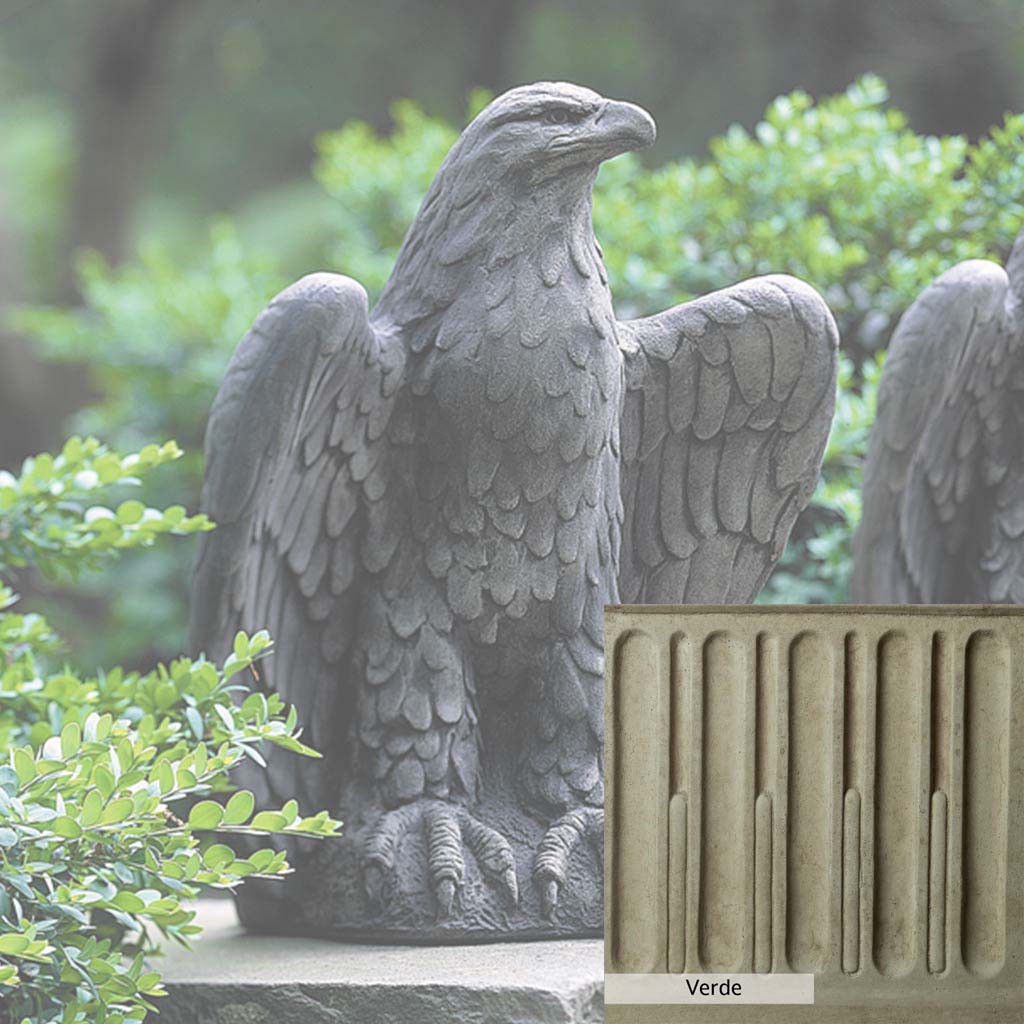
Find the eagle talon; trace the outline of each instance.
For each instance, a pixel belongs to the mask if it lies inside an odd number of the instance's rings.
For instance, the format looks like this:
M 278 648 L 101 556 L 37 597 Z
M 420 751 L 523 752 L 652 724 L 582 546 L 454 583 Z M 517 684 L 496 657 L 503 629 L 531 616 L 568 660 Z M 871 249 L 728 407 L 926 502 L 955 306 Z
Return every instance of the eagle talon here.
M 559 891 L 559 882 L 554 879 L 549 879 L 543 886 L 541 895 L 542 909 L 543 916 L 549 920 L 553 919 L 555 910 L 557 906 Z
M 369 863 L 364 868 L 364 889 L 369 900 L 374 903 L 380 903 L 382 899 L 385 879 L 385 873 L 377 863 Z
M 455 880 L 449 878 L 445 878 L 436 884 L 435 894 L 438 904 L 438 919 L 443 920 L 450 916 L 457 888 Z
M 561 891 L 569 879 L 571 859 L 574 851 L 585 836 L 595 848 L 602 837 L 604 819 L 603 810 L 595 808 L 578 808 L 563 815 L 549 827 L 537 850 L 534 866 L 534 880 L 540 890 L 542 913 L 549 921 L 554 919 Z
M 370 901 L 379 902 L 387 880 L 394 875 L 400 844 L 414 825 L 422 825 L 427 872 L 437 905 L 437 917 L 440 922 L 450 916 L 465 878 L 465 850 L 469 850 L 483 875 L 490 880 L 512 906 L 518 905 L 518 883 L 513 852 L 507 839 L 462 808 L 434 800 L 423 800 L 385 813 L 367 838 L 363 859 L 364 885 Z

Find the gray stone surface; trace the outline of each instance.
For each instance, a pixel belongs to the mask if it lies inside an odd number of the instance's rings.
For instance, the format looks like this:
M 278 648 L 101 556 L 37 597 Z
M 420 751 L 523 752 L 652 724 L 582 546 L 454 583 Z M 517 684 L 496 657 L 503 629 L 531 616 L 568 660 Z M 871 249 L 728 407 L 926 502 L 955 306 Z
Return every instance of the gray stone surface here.
M 1024 229 L 1017 237 L 1005 269 L 993 261 L 978 259 L 961 262 L 938 277 L 904 313 L 888 346 L 864 474 L 862 519 L 855 538 L 852 594 L 855 601 L 878 603 L 1024 603 L 1024 446 L 1021 431 L 1021 392 L 1024 387 Z
M 159 1002 L 161 1024 L 431 1024 L 594 1024 L 602 1020 L 602 943 L 594 939 L 433 947 L 356 945 L 306 938 L 252 935 L 239 927 L 230 901 L 211 900 L 200 903 L 200 919 L 206 930 L 191 952 L 173 947 L 159 963 L 170 995 Z
M 439 942 L 601 934 L 602 608 L 617 601 L 750 601 L 760 589 L 815 486 L 834 406 L 837 334 L 825 302 L 808 285 L 782 275 L 751 280 L 645 319 L 618 320 L 591 220 L 592 185 L 602 161 L 654 142 L 654 122 L 644 110 L 567 83 L 538 83 L 499 96 L 468 126 L 445 159 L 404 242 L 382 296 L 371 312 L 361 285 L 337 274 L 311 274 L 286 290 L 262 313 L 232 359 L 210 417 L 203 507 L 219 527 L 202 538 L 193 597 L 193 645 L 220 659 L 238 630 L 270 629 L 277 652 L 260 667 L 259 684 L 292 702 L 323 762 L 274 751 L 266 774 L 248 764 L 241 781 L 272 807 L 296 796 L 305 809 L 329 808 L 346 823 L 346 839 L 292 852 L 296 873 L 284 886 L 245 885 L 239 901 L 246 925 L 262 930 Z

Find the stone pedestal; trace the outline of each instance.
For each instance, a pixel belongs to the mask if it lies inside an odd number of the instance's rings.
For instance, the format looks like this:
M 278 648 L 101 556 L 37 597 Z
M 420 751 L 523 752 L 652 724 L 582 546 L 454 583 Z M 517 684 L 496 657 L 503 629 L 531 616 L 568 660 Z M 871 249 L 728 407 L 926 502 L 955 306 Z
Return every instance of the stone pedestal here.
M 239 925 L 230 900 L 207 900 L 200 905 L 200 922 L 206 930 L 191 952 L 169 947 L 160 963 L 169 995 L 159 1002 L 161 1024 L 430 1024 L 457 1021 L 461 1024 L 592 1024 L 603 1020 L 602 979 L 602 943 L 597 939 L 434 947 L 356 945 L 321 940 L 247 934 Z

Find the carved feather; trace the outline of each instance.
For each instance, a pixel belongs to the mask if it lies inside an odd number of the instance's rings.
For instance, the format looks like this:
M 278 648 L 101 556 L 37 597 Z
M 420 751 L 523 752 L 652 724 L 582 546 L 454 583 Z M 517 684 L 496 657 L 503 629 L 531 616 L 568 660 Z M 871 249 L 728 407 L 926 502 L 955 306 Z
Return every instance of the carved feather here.
M 1019 292 L 1024 281 L 1024 232 L 1020 234 L 1011 257 L 1012 278 L 1000 265 L 984 260 L 968 260 L 943 273 L 906 311 L 890 341 L 864 473 L 862 520 L 855 539 L 853 591 L 856 600 L 871 602 L 1000 602 L 1017 600 L 1018 581 L 1024 578 L 1024 546 L 1019 541 L 1021 474 L 1020 366 L 1024 348 Z
M 748 601 L 756 594 L 781 551 L 797 514 L 811 498 L 824 452 L 834 404 L 838 337 L 832 317 L 819 295 L 796 279 L 778 276 L 755 279 L 652 317 L 620 324 L 627 390 L 621 422 L 623 463 L 621 491 L 626 520 L 619 577 L 623 592 L 638 601 Z

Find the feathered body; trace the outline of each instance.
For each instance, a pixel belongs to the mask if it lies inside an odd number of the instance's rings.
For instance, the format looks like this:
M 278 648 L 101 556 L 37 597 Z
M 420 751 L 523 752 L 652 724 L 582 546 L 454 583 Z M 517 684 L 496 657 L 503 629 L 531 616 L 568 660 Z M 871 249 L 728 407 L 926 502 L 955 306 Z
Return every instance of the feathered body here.
M 1024 377 L 1024 230 L 1013 247 L 1006 269 L 989 260 L 967 260 L 944 273 L 910 306 L 898 325 L 887 350 L 864 475 L 862 519 L 854 545 L 853 598 L 868 603 L 1024 603 Z
M 601 833 L 602 609 L 624 590 L 632 600 L 749 600 L 760 587 L 814 485 L 834 402 L 836 336 L 829 312 L 814 291 L 788 278 L 763 278 L 640 322 L 618 323 L 591 223 L 591 189 L 601 160 L 653 140 L 653 124 L 643 111 L 574 86 L 541 83 L 501 96 L 473 122 L 450 152 L 400 250 L 392 276 L 371 315 L 358 284 L 329 274 L 307 277 L 273 301 L 237 352 L 210 419 L 205 506 L 221 525 L 200 553 L 194 611 L 196 643 L 217 656 L 236 628 L 270 628 L 279 650 L 263 681 L 294 701 L 328 764 L 310 769 L 282 756 L 271 762 L 268 801 L 293 795 L 337 807 L 357 834 L 329 872 L 363 875 L 367 896 L 345 894 L 316 928 L 344 934 L 362 927 L 392 937 L 578 933 L 600 928 L 598 869 L 569 867 L 581 838 Z
M 457 149 L 453 150 L 400 254 L 393 279 L 404 286 L 386 291 L 372 317 L 375 329 L 407 338 L 409 391 L 394 413 L 394 444 L 406 443 L 403 505 L 413 511 L 420 587 L 435 588 L 461 633 L 475 648 L 475 684 L 507 696 L 527 696 L 541 685 L 557 691 L 558 716 L 541 727 L 557 732 L 558 717 L 582 733 L 573 744 L 580 761 L 571 765 L 579 796 L 601 803 L 599 771 L 601 610 L 617 598 L 615 570 L 621 521 L 617 454 L 623 375 L 610 294 L 590 223 L 590 181 L 580 182 L 567 193 L 564 178 L 535 183 L 526 200 L 508 190 L 464 189 L 447 175 L 459 173 L 478 183 L 480 170 Z M 571 797 L 564 778 L 547 763 L 546 778 L 530 779 L 552 807 L 566 807 Z M 366 731 L 373 735 L 387 719 L 378 706 Z M 396 574 L 396 592 L 410 569 L 401 565 Z M 443 781 L 433 794 L 449 795 Z M 385 578 L 383 601 L 392 600 Z

